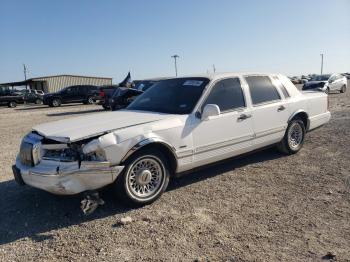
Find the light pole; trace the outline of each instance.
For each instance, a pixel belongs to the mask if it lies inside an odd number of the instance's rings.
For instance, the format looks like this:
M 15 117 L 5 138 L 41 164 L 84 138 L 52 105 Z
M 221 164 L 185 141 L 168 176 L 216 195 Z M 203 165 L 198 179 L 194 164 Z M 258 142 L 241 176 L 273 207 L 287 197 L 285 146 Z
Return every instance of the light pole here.
M 324 53 L 320 54 L 321 58 L 321 76 L 323 73 L 323 66 L 324 58 L 324 54 L 322 54 Z
M 176 76 L 176 78 L 178 74 L 177 69 L 177 58 L 179 58 L 179 56 L 175 54 L 176 55 L 174 55 L 170 57 L 174 58 L 175 70 Z
M 27 68 L 25 64 L 23 64 L 23 69 L 25 80 L 26 82 L 27 78 Z M 26 91 L 27 89 L 27 83 L 26 85 Z

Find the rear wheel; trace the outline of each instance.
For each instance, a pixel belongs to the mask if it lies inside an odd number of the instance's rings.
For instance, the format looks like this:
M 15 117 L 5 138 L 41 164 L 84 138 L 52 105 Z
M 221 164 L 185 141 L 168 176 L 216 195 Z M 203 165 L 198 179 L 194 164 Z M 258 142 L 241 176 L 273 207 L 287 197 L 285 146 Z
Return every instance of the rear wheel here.
M 104 104 L 102 104 L 102 107 L 106 110 L 110 110 L 110 107 L 108 105 Z
M 15 108 L 17 105 L 18 104 L 14 101 L 10 101 L 8 104 L 8 107 L 11 108 Z
M 343 85 L 340 90 L 340 93 L 345 93 L 346 91 L 346 87 L 347 86 Z
M 328 86 L 327 89 L 325 91 L 326 94 L 329 94 L 330 92 L 330 90 Z
M 304 142 L 305 134 L 306 133 L 305 128 L 303 121 L 299 118 L 294 119 L 289 122 L 286 132 L 283 138 L 279 144 L 277 146 L 278 150 L 283 153 L 288 154 L 294 154 L 298 152 L 302 147 Z
M 85 104 L 93 104 L 94 102 L 94 101 L 93 97 L 89 97 L 82 103 Z
M 117 195 L 128 205 L 137 206 L 141 206 L 149 204 L 158 199 L 166 189 L 169 183 L 170 173 L 166 158 L 158 150 L 146 150 L 142 150 L 134 154 L 126 161 L 124 172 L 118 176 L 116 183 Z

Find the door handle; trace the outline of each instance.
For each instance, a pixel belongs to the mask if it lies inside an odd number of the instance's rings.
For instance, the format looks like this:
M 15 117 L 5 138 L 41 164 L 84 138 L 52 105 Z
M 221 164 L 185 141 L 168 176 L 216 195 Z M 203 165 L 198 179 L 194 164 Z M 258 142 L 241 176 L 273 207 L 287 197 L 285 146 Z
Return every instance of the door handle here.
M 253 116 L 250 114 L 241 114 L 238 118 L 237 120 L 240 121 L 245 120 Z
M 285 106 L 281 105 L 282 106 L 279 106 L 277 110 L 278 112 L 282 111 L 286 109 Z

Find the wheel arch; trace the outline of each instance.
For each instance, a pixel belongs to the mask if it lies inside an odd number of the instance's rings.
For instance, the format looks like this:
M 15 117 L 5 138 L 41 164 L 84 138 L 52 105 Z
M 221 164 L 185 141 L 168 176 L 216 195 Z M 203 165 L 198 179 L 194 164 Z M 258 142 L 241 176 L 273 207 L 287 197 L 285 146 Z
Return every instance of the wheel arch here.
M 141 150 L 149 149 L 153 148 L 158 150 L 158 151 L 162 152 L 169 162 L 168 162 L 170 166 L 171 171 L 171 175 L 174 175 L 177 169 L 177 164 L 178 166 L 175 150 L 175 148 L 171 145 L 163 140 L 159 138 L 148 138 L 139 142 L 130 149 L 123 158 L 122 157 L 121 163 L 125 163 L 130 157 Z
M 310 121 L 307 113 L 303 110 L 298 110 L 292 114 L 288 120 L 288 123 L 292 121 L 294 119 L 298 117 L 299 118 L 303 121 L 305 128 L 306 131 L 308 131 L 310 123 Z

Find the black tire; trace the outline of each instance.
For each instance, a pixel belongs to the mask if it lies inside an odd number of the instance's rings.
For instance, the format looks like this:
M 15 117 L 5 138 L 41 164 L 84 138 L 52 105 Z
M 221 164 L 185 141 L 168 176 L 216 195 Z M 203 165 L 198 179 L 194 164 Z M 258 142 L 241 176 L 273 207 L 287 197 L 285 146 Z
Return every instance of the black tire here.
M 340 93 L 345 93 L 346 91 L 346 87 L 347 86 L 343 85 L 340 90 Z
M 325 91 L 326 94 L 329 94 L 330 92 L 330 90 L 328 86 L 327 89 Z
M 106 110 L 110 110 L 110 107 L 108 105 L 104 104 L 102 104 L 103 109 Z
M 8 101 L 8 106 L 9 108 L 13 108 L 17 107 L 17 102 L 15 101 L 10 101 L 9 103 Z
M 61 106 L 61 100 L 57 98 L 55 98 L 51 101 L 50 106 L 54 107 L 58 107 Z
M 170 169 L 168 165 L 168 161 L 160 151 L 148 149 L 142 150 L 133 154 L 125 163 L 125 167 L 121 175 L 120 174 L 115 182 L 115 188 L 118 196 L 126 205 L 135 207 L 147 205 L 152 203 L 158 199 L 166 189 L 168 185 L 170 177 Z M 155 170 L 162 171 L 162 175 L 158 180 L 154 177 L 161 172 L 152 172 L 149 170 Z M 150 196 L 147 192 L 143 192 L 145 196 L 141 196 L 142 193 L 141 190 L 146 191 L 146 186 L 150 186 Z M 147 161 L 151 161 L 155 166 L 150 165 Z M 134 192 L 138 190 L 140 188 L 140 192 Z M 142 185 L 141 183 L 146 183 L 146 185 Z M 147 162 L 147 167 L 142 164 L 146 165 Z M 152 189 L 155 192 L 151 192 Z
M 40 99 L 36 99 L 35 102 L 35 104 L 42 104 L 44 102 Z
M 85 104 L 93 104 L 94 102 L 94 101 L 93 97 L 89 97 L 82 103 Z
M 288 155 L 297 153 L 302 147 L 304 142 L 306 132 L 305 128 L 304 123 L 299 117 L 292 119 L 289 123 L 285 134 L 283 138 L 277 146 L 277 149 L 281 152 Z

